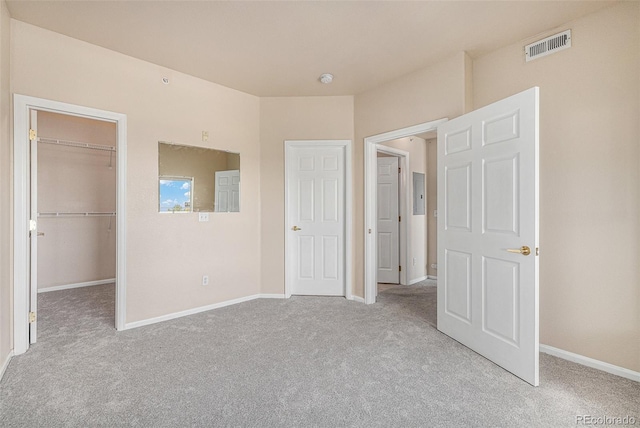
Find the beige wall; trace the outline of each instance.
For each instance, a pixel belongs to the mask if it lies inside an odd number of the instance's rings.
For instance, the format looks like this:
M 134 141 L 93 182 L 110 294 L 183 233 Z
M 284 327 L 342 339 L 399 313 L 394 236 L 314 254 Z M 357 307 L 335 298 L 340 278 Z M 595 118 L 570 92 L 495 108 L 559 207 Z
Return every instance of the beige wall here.
M 116 262 L 116 217 L 49 217 L 43 216 L 38 218 L 38 231 L 45 234 L 38 239 L 38 290 L 45 290 L 50 287 L 115 278 Z M 116 212 L 116 153 L 40 143 L 38 147 L 38 213 L 63 212 Z M 37 127 L 39 137 L 79 142 L 114 147 L 116 142 L 116 128 L 115 123 L 41 111 L 37 115 Z
M 126 321 L 131 322 L 255 294 L 260 291 L 260 192 L 259 99 L 255 97 L 13 20 L 12 25 L 12 86 L 15 93 L 33 96 L 123 113 L 127 115 L 127 302 Z M 177 141 L 237 152 L 242 155 L 243 173 L 242 212 L 236 215 L 211 214 L 209 223 L 199 223 L 197 214 L 163 215 L 158 213 L 158 141 Z M 210 275 L 210 286 L 201 286 L 201 276 Z M 209 131 L 209 142 L 200 142 L 203 129 Z M 161 80 L 165 76 L 170 79 L 170 85 L 164 85 Z
M 466 53 L 459 53 L 433 66 L 408 75 L 377 88 L 357 95 L 355 99 L 355 126 L 354 175 L 357 179 L 354 186 L 355 206 L 355 229 L 356 233 L 355 248 L 356 257 L 354 294 L 362 297 L 364 293 L 364 182 L 364 138 L 370 136 L 446 117 L 452 118 L 461 115 L 465 109 L 465 101 L 468 100 L 466 78 L 469 68 L 467 64 L 468 59 Z
M 12 283 L 12 258 L 11 254 L 12 242 L 12 186 L 13 182 L 12 175 L 11 106 L 10 83 L 10 15 L 4 0 L 0 0 L 0 366 L 1 368 L 12 349 L 13 290 Z
M 262 174 L 260 182 L 260 191 L 263 202 L 261 210 L 262 239 L 261 246 L 263 259 L 261 276 L 262 293 L 284 293 L 284 140 L 353 140 L 353 96 L 336 97 L 262 98 L 260 102 L 260 130 Z
M 413 215 L 413 173 L 416 172 L 426 174 L 427 170 L 427 162 L 426 141 L 419 137 L 410 137 L 402 138 L 382 143 L 383 145 L 405 151 L 409 153 L 410 166 L 407 175 L 407 194 L 409 198 L 410 210 L 403 221 L 407 221 L 410 225 L 411 233 L 409 237 L 410 241 L 410 250 L 408 256 L 409 266 L 405 266 L 404 260 L 400 260 L 403 270 L 407 268 L 407 282 L 423 279 L 427 274 L 426 268 L 427 246 L 427 224 L 425 215 Z M 412 263 L 415 257 L 415 264 Z
M 636 371 L 640 371 L 640 127 L 640 2 L 626 2 L 585 17 L 562 27 L 572 29 L 572 48 L 528 63 L 523 60 L 522 46 L 529 40 L 506 47 L 476 60 L 474 66 L 474 109 L 536 85 L 540 87 L 540 246 L 540 339 L 542 343 Z

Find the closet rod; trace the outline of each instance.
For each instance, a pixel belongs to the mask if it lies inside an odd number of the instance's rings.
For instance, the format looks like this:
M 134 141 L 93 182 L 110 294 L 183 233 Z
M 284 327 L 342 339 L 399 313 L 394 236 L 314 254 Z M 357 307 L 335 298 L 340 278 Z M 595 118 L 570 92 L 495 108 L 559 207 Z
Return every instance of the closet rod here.
M 49 138 L 39 137 L 37 141 L 40 143 L 67 146 L 79 148 L 82 148 L 115 152 L 116 148 L 114 147 L 96 144 L 92 144 L 88 143 L 71 141 L 61 140 Z
M 116 212 L 40 212 L 37 217 L 93 217 L 116 216 Z

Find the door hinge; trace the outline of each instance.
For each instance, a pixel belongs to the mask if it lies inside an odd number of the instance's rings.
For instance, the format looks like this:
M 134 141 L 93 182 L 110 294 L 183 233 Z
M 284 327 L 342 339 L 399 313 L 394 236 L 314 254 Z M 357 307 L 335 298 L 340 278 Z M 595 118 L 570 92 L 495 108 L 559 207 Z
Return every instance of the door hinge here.
M 401 169 L 399 166 L 398 171 L 398 173 L 401 173 Z
M 535 255 L 538 256 L 539 256 L 539 247 L 536 247 L 535 250 Z
M 401 273 L 402 270 L 401 266 L 399 266 L 399 270 Z
M 36 313 L 34 312 L 29 312 L 29 323 L 34 323 L 36 320 Z
M 30 129 L 29 132 L 29 137 L 30 141 L 32 141 L 36 139 L 36 131 L 34 129 Z
M 401 222 L 401 216 L 399 216 L 399 222 Z
M 372 233 L 372 229 L 369 228 L 368 231 L 369 235 L 370 234 Z

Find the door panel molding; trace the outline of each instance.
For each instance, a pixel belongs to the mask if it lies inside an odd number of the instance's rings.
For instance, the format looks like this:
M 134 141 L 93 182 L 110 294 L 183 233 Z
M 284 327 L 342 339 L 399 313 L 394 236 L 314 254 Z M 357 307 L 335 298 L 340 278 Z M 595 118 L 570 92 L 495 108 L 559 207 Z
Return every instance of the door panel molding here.
M 284 221 L 285 263 L 285 298 L 289 298 L 292 294 L 291 257 L 295 257 L 290 247 L 288 238 L 290 225 L 289 212 L 289 183 L 290 179 L 289 166 L 294 161 L 293 148 L 322 148 L 335 147 L 342 148 L 344 152 L 344 165 L 345 169 L 344 186 L 344 225 L 344 270 L 345 298 L 353 300 L 352 288 L 353 284 L 353 230 L 352 226 L 353 220 L 352 216 L 353 210 L 353 192 L 352 175 L 353 171 L 352 160 L 352 140 L 284 140 L 285 154 L 285 164 L 284 168 L 285 178 L 285 186 L 284 193 L 285 199 L 284 208 L 285 212 Z M 334 171 L 337 167 L 335 160 L 328 157 L 323 159 L 319 167 L 328 171 Z M 299 164 L 301 170 L 309 170 L 314 168 L 314 158 L 309 158 L 305 163 L 301 158 Z M 334 266 L 331 264 L 323 266 L 323 272 L 329 276 L 333 276 Z M 322 214 L 328 218 L 336 214 L 333 209 Z M 331 190 L 334 186 L 324 187 L 326 183 L 322 182 L 323 190 Z M 308 215 L 313 216 L 312 208 Z M 309 204 L 314 204 L 310 199 Z M 297 198 L 300 204 L 301 198 Z M 323 241 L 323 245 L 329 243 Z
M 14 227 L 13 247 L 14 251 L 14 277 L 13 281 L 14 303 L 14 354 L 18 355 L 27 351 L 29 344 L 30 264 L 29 224 L 30 186 L 29 113 L 31 109 L 117 123 L 117 195 L 116 199 L 117 219 L 117 253 L 115 326 L 117 330 L 124 330 L 126 318 L 126 222 L 127 116 L 123 114 L 34 97 L 14 94 L 13 98 L 14 112 L 14 134 L 13 141 L 14 159 L 13 163 L 14 169 L 13 177 Z

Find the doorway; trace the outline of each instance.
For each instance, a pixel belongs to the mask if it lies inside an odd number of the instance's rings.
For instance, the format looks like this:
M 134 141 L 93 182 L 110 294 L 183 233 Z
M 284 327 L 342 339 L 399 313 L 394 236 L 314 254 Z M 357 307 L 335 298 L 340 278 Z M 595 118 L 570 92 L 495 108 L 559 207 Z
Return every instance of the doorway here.
M 411 159 L 409 150 L 402 150 L 408 148 L 394 140 L 376 145 L 377 167 L 376 211 L 377 225 L 376 234 L 377 248 L 376 297 L 381 288 L 389 288 L 390 284 L 401 285 L 408 285 L 411 281 L 411 261 L 413 257 L 412 247 L 413 225 L 410 213 L 411 209 L 411 201 L 408 197 Z
M 538 202 L 539 88 L 535 87 L 430 128 L 424 125 L 383 134 L 365 139 L 365 213 L 369 231 L 365 248 L 365 303 L 375 303 L 374 273 L 376 246 L 375 224 L 371 217 L 375 204 L 375 176 L 370 175 L 375 158 L 373 144 L 417 132 L 429 132 L 437 129 L 438 206 L 444 211 L 438 224 L 438 261 L 443 271 L 437 282 L 437 329 L 535 386 L 539 384 L 538 252 L 539 210 Z
M 377 222 L 377 192 L 377 154 L 380 149 L 389 150 L 393 153 L 394 148 L 383 145 L 392 141 L 436 131 L 437 126 L 447 121 L 447 119 L 441 119 L 406 128 L 365 138 L 365 224 L 366 229 L 365 246 L 365 303 L 370 304 L 375 303 L 377 292 L 377 267 L 378 255 Z M 413 257 L 407 256 L 412 251 L 406 251 L 413 232 L 407 220 L 404 224 L 404 230 L 401 222 L 400 235 L 406 237 L 404 246 L 405 253 L 400 255 L 401 265 L 406 266 L 403 270 L 407 274 L 407 268 L 413 266 Z M 412 212 L 413 201 L 409 198 L 405 198 L 405 202 L 400 205 L 405 207 L 407 214 Z M 401 276 L 401 285 L 410 283 L 406 278 Z M 396 156 L 404 151 L 396 149 Z M 405 181 L 410 179 L 408 175 L 409 171 L 406 167 L 407 177 Z M 406 191 L 400 193 L 406 195 Z M 416 267 L 418 262 L 416 259 Z
M 14 354 L 25 353 L 30 344 L 35 342 L 37 335 L 38 270 L 45 267 L 38 265 L 38 237 L 42 238 L 47 235 L 43 228 L 49 228 L 52 237 L 65 235 L 63 223 L 54 224 L 57 219 L 99 221 L 105 235 L 111 233 L 116 254 L 109 268 L 115 278 L 104 278 L 94 281 L 84 281 L 58 277 L 47 271 L 45 275 L 50 279 L 49 288 L 56 287 L 92 285 L 96 282 L 115 280 L 115 328 L 121 330 L 125 328 L 125 267 L 126 169 L 126 115 L 53 101 L 19 95 L 14 95 Z M 38 147 L 43 145 L 62 147 L 66 150 L 100 150 L 110 155 L 102 160 L 106 171 L 111 164 L 111 172 L 115 177 L 115 193 L 112 197 L 111 210 L 102 211 L 101 207 L 85 211 L 80 207 L 68 207 L 59 211 L 37 209 L 38 183 L 37 162 L 32 169 L 32 158 L 37 159 Z M 51 117 L 57 116 L 70 118 L 77 122 L 98 121 L 114 128 L 114 145 L 110 148 L 64 138 L 48 138 L 39 142 L 36 122 L 38 113 Z M 68 250 L 72 245 L 62 240 L 60 250 Z M 67 227 L 67 233 L 77 228 L 78 224 Z M 48 248 L 49 254 L 56 248 Z M 50 188 L 47 196 L 51 196 Z M 53 165 L 49 162 L 48 169 Z
M 378 151 L 377 168 L 378 168 L 377 193 L 377 239 L 378 243 L 377 276 L 378 288 L 382 284 L 400 284 L 400 223 L 401 219 L 399 195 L 399 177 L 401 173 L 398 157 Z

